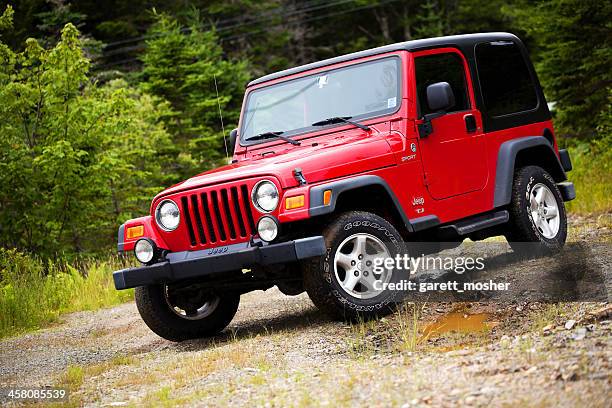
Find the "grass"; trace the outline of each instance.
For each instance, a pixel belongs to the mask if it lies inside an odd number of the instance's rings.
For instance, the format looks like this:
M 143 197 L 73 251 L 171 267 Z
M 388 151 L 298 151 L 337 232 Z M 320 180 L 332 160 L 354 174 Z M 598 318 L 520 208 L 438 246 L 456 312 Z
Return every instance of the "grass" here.
M 146 396 L 143 401 L 144 405 L 151 406 L 170 407 L 175 406 L 177 401 L 173 401 L 171 394 L 172 389 L 168 386 L 164 386 L 152 393 Z
M 397 313 L 399 326 L 400 340 L 399 345 L 400 351 L 406 351 L 411 352 L 415 351 L 419 342 L 419 312 L 416 304 L 400 307 Z M 405 307 L 410 306 L 412 307 Z
M 371 334 L 376 332 L 377 322 L 373 320 L 365 321 L 361 318 L 356 322 L 350 324 L 350 334 L 347 341 L 347 347 L 350 355 L 354 358 L 363 358 L 372 355 L 376 350 L 376 346 L 370 337 Z
M 577 198 L 566 205 L 570 213 L 585 214 L 608 212 L 612 210 L 612 135 L 592 144 L 578 143 L 569 148 L 573 166 L 573 170 L 568 173 L 568 177 L 575 185 Z
M 137 364 L 136 361 L 132 356 L 116 355 L 110 360 L 102 363 L 84 366 L 74 365 L 69 365 L 56 382 L 55 387 L 60 388 L 67 389 L 69 393 L 69 400 L 61 403 L 38 404 L 35 406 L 43 406 L 67 408 L 74 408 L 83 406 L 82 397 L 78 392 L 85 382 L 110 370 L 117 367 Z
M 112 279 L 112 272 L 124 266 L 118 258 L 113 258 L 103 261 L 89 261 L 80 265 L 78 271 L 72 264 L 44 262 L 36 257 L 15 251 L 0 248 L 0 330 L 0 338 L 5 337 L 40 328 L 55 322 L 61 314 L 77 311 L 92 310 L 115 305 L 128 301 L 132 298 L 132 291 L 115 291 Z
M 574 303 L 553 303 L 544 305 L 541 309 L 531 312 L 529 316 L 530 326 L 530 330 L 536 332 L 540 331 L 545 327 L 551 325 L 563 325 L 571 316 L 575 314 L 578 307 L 578 305 Z
M 110 386 L 114 389 L 136 388 L 148 391 L 136 406 L 168 406 L 189 405 L 190 400 L 201 399 L 213 396 L 217 399 L 231 395 L 237 386 L 234 381 L 254 387 L 265 387 L 275 373 L 288 371 L 285 365 L 279 362 L 270 361 L 269 356 L 257 354 L 257 343 L 246 340 L 217 344 L 213 343 L 206 349 L 196 353 L 190 353 L 151 369 L 149 363 L 136 366 L 136 370 L 125 375 L 113 374 L 114 379 Z M 235 377 L 226 382 L 218 383 L 214 380 L 208 385 L 204 379 L 210 380 L 215 374 L 229 371 L 233 372 Z M 109 365 L 99 364 L 100 365 L 85 367 L 85 377 L 89 378 L 100 368 L 109 369 Z M 195 389 L 190 386 L 195 383 L 202 383 Z M 135 365 L 132 359 L 127 364 Z M 265 341 L 262 336 L 259 340 Z
M 83 367 L 74 365 L 75 366 L 69 366 L 66 371 L 62 376 L 60 380 L 60 386 L 66 388 L 70 391 L 73 392 L 79 389 L 83 383 L 85 375 Z

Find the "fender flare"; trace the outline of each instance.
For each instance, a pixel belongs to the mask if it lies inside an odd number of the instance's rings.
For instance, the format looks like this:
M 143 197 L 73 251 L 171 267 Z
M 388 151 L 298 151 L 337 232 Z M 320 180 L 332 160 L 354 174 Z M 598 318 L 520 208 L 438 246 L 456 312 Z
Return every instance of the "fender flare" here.
M 494 198 L 494 206 L 495 208 L 507 205 L 511 202 L 511 196 L 514 174 L 516 158 L 519 152 L 541 146 L 544 146 L 547 150 L 546 156 L 551 155 L 553 166 L 558 166 L 557 173 L 558 182 L 565 181 L 567 178 L 563 167 L 559 159 L 552 146 L 546 138 L 541 136 L 530 136 L 506 141 L 499 148 L 496 168 Z
M 124 234 L 125 228 L 125 224 L 123 224 L 119 227 L 118 232 L 118 238 L 117 249 L 118 253 L 122 253 L 124 250 L 125 245 L 124 240 L 125 232 Z
M 334 212 L 338 198 L 343 192 L 367 186 L 382 186 L 391 199 L 408 232 L 413 232 L 436 226 L 440 224 L 438 217 L 434 215 L 430 215 L 410 220 L 406 215 L 399 201 L 393 191 L 384 179 L 375 175 L 362 175 L 345 179 L 330 182 L 314 186 L 310 190 L 309 196 L 310 200 L 310 204 L 309 215 L 312 217 L 327 214 Z M 323 197 L 326 190 L 332 190 L 331 200 L 328 206 L 323 204 Z

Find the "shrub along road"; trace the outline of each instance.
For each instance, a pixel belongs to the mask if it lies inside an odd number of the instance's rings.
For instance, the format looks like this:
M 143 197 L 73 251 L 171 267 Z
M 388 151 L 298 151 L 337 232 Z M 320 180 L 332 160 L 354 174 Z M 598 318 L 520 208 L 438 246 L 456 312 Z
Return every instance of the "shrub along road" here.
M 0 386 L 65 386 L 71 390 L 70 405 L 177 404 L 211 406 L 234 404 L 285 406 L 333 405 L 410 406 L 464 404 L 468 405 L 607 406 L 610 399 L 612 342 L 611 306 L 599 297 L 585 298 L 590 302 L 537 303 L 521 289 L 517 296 L 477 302 L 434 302 L 407 304 L 400 312 L 379 321 L 352 325 L 329 321 L 313 307 L 305 294 L 289 298 L 274 290 L 246 294 L 229 331 L 213 339 L 171 343 L 157 337 L 142 322 L 133 303 L 94 312 L 80 312 L 65 316 L 63 322 L 50 328 L 0 342 Z M 577 267 L 585 267 L 587 274 L 579 279 L 596 281 L 603 288 L 598 294 L 608 300 L 612 238 L 610 216 L 572 219 L 571 242 L 589 242 L 589 259 Z M 512 276 L 511 282 L 539 281 L 540 266 L 554 263 L 555 259 L 547 258 L 499 266 L 492 277 Z M 487 254 L 502 263 L 504 254 Z M 581 283 L 572 287 L 579 292 Z

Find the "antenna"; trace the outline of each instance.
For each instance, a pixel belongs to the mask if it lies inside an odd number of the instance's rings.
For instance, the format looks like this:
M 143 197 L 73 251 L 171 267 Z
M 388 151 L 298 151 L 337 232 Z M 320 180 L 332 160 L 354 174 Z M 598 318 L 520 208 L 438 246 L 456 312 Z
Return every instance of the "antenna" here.
M 219 95 L 217 82 L 216 77 L 216 76 L 213 72 L 213 76 L 216 94 L 217 98 L 218 110 L 219 113 L 222 130 L 225 149 L 227 159 L 229 163 L 229 159 L 230 160 L 227 143 L 222 114 Z

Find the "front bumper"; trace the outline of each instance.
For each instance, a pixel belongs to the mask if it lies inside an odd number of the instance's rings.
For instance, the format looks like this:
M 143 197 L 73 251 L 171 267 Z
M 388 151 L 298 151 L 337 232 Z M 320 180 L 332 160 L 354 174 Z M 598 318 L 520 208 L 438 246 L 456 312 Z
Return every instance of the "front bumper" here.
M 316 236 L 280 243 L 261 246 L 252 246 L 248 244 L 239 247 L 235 245 L 228 247 L 192 252 L 172 253 L 167 256 L 168 260 L 148 266 L 123 269 L 113 273 L 115 288 L 119 290 L 154 284 L 166 283 L 209 276 L 259 265 L 268 265 L 291 262 L 323 255 L 326 251 L 326 246 L 322 236 Z

